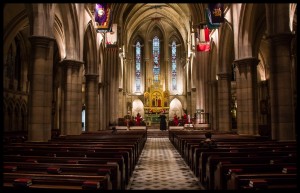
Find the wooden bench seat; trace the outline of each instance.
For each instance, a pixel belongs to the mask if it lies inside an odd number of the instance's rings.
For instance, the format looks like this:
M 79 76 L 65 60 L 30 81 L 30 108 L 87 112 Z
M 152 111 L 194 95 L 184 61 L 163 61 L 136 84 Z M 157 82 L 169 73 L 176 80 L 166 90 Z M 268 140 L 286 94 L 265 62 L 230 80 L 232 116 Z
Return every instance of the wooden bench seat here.
M 100 164 L 118 165 L 121 177 L 121 189 L 125 189 L 126 185 L 128 184 L 129 180 L 126 176 L 126 168 L 123 157 L 121 155 L 117 155 L 116 154 L 114 158 L 92 158 L 72 157 L 57 157 L 37 156 L 22 156 L 8 155 L 4 155 L 3 158 L 4 162 L 19 162 L 23 163 L 25 162 L 42 163 L 46 163 L 50 164 L 54 163 L 69 164 L 67 163 L 76 164 L 92 164 L 96 166 Z
M 248 174 L 239 174 L 233 173 L 227 183 L 228 190 L 232 190 L 251 189 L 266 189 L 287 190 L 287 191 L 292 190 L 296 190 L 298 182 L 297 178 L 297 174 L 292 174 L 274 173 L 260 174 L 262 173 L 252 174 L 254 173 Z M 249 187 L 249 185 L 250 181 L 254 181 L 258 179 L 263 179 L 266 183 L 265 185 L 261 186 L 257 186 Z
M 248 152 L 246 151 L 240 152 L 236 152 L 232 149 L 224 150 L 223 151 L 216 149 L 212 149 L 214 150 L 205 150 L 201 152 L 199 157 L 195 157 L 197 156 L 195 154 L 193 159 L 195 160 L 194 167 L 193 171 L 194 171 L 196 176 L 199 177 L 200 181 L 203 182 L 203 179 L 205 175 L 206 169 L 206 164 L 209 156 L 213 155 L 217 155 L 221 157 L 244 157 L 263 156 L 268 156 L 272 157 L 281 156 L 290 156 L 290 154 L 296 153 L 296 150 L 286 151 L 279 151 L 275 152 L 271 151 L 256 151 L 256 149 L 249 150 Z
M 233 164 L 251 164 L 255 163 L 256 164 L 260 164 L 262 163 L 270 165 L 272 160 L 275 158 L 279 161 L 276 161 L 278 162 L 273 164 L 294 164 L 296 161 L 296 157 L 286 156 L 263 156 L 243 157 L 223 157 L 216 155 L 211 155 L 210 157 L 209 155 L 206 165 L 206 169 L 203 180 L 201 183 L 207 187 L 207 189 L 213 189 L 215 180 L 214 174 L 216 169 L 219 162 L 223 162 L 221 163 L 227 162 Z
M 77 144 L 67 143 L 63 144 L 63 145 L 58 143 L 54 144 L 52 143 L 42 144 L 36 145 L 38 144 L 14 144 L 6 145 L 5 147 L 6 151 L 17 148 L 27 149 L 31 151 L 38 150 L 43 150 L 50 151 L 54 150 L 67 151 L 93 151 L 97 152 L 102 151 L 106 151 L 107 149 L 112 150 L 116 150 L 114 149 L 121 150 L 128 150 L 131 156 L 130 156 L 134 162 L 134 165 L 137 161 L 139 155 L 133 144 L 121 143 L 123 144 L 111 144 L 112 142 L 110 144 L 106 143 L 107 144 L 96 143 L 98 144 L 83 143 L 85 144 Z
M 99 187 L 94 189 L 112 190 L 112 185 L 110 180 L 109 175 L 105 176 L 93 176 L 75 175 L 71 175 L 49 174 L 39 174 L 33 173 L 35 174 L 27 173 L 3 173 L 3 188 L 4 192 L 10 190 L 15 187 L 13 182 L 17 179 L 31 179 L 32 183 L 32 185 L 26 186 L 20 185 L 19 188 L 42 188 L 59 190 L 72 189 L 76 190 L 81 189 L 83 189 L 83 184 L 87 181 L 99 182 L 100 186 Z
M 46 155 L 60 157 L 67 155 L 69 156 L 88 157 L 98 157 L 97 153 L 98 154 L 108 153 L 109 154 L 115 153 L 122 154 L 122 156 L 124 156 L 125 163 L 128 163 L 129 173 L 130 171 L 129 175 L 131 175 L 138 158 L 133 155 L 132 148 L 120 147 L 72 147 L 66 146 L 62 147 L 60 146 L 56 147 L 36 146 L 28 146 L 26 147 L 21 148 L 11 147 L 7 147 L 6 146 L 4 154 L 11 155 L 11 154 L 30 155 Z
M 52 151 L 45 151 L 47 150 L 41 151 L 37 150 L 35 151 L 31 151 L 24 149 L 18 149 L 16 150 L 8 151 L 4 154 L 6 155 L 10 155 L 31 156 L 38 156 L 59 157 L 76 157 L 81 158 L 79 157 L 86 158 L 113 158 L 117 156 L 122 156 L 124 160 L 125 172 L 125 177 L 127 183 L 133 171 L 132 164 L 131 160 L 127 151 L 123 151 L 116 149 L 114 150 L 116 151 L 98 152 L 94 152 L 78 151 L 72 152 Z
M 249 142 L 239 142 L 231 143 L 224 142 L 220 144 L 218 141 L 217 145 L 217 149 L 232 149 L 232 151 L 235 147 L 237 151 L 244 151 L 240 149 L 254 149 L 259 148 L 258 151 L 260 151 L 264 149 L 269 149 L 273 151 L 292 150 L 296 150 L 297 147 L 295 142 L 291 143 L 278 143 L 271 141 L 270 143 L 269 141 L 261 143 L 253 141 Z M 199 143 L 197 144 L 190 144 L 188 149 L 185 150 L 185 154 L 186 158 L 185 159 L 188 165 L 190 165 L 190 166 L 193 171 L 194 163 L 194 159 L 192 158 L 198 156 L 200 152 L 196 153 L 196 154 L 194 157 L 195 150 L 200 148 Z
M 120 173 L 118 164 L 96 164 L 98 165 L 92 164 L 76 164 L 46 163 L 39 163 L 17 162 L 5 162 L 3 163 L 4 167 L 4 171 L 8 173 L 10 172 L 35 173 L 65 174 L 84 175 L 105 175 L 109 174 L 112 185 L 112 189 L 121 189 L 121 175 Z
M 295 167 L 297 163 L 283 163 L 279 164 L 261 163 L 256 163 L 254 162 L 254 158 L 251 164 L 251 162 L 247 163 L 229 163 L 219 162 L 216 169 L 214 173 L 214 189 L 217 190 L 222 190 L 227 189 L 227 182 L 228 176 L 232 174 L 233 173 L 254 173 L 252 174 L 258 173 L 256 174 L 269 173 L 271 174 L 276 173 L 282 173 L 283 168 L 292 166 Z M 232 170 L 232 172 L 229 171 Z

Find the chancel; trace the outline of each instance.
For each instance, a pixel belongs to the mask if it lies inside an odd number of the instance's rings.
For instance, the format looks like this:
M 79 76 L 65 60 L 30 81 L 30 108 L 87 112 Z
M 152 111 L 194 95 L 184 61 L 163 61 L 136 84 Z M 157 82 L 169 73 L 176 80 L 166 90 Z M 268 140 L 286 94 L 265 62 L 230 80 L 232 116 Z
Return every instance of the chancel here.
M 29 190 L 95 190 L 194 190 L 297 189 L 297 136 L 297 3 L 291 3 L 136 3 L 100 3 L 4 3 L 3 8 L 3 181 L 4 191 Z M 205 133 L 209 133 L 216 144 L 213 148 L 202 147 L 201 143 L 205 138 Z

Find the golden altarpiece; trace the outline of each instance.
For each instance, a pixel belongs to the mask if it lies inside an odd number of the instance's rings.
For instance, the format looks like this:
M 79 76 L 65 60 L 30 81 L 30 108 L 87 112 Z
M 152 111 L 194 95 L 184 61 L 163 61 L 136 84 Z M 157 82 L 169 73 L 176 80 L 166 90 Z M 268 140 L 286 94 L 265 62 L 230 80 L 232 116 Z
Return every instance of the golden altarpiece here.
M 163 91 L 163 86 L 160 82 L 160 80 L 153 80 L 152 83 L 144 94 L 144 106 L 145 118 L 148 125 L 151 125 L 151 123 L 159 123 L 160 119 L 159 118 L 160 114 L 162 113 L 166 115 L 169 113 L 169 91 Z M 148 81 L 151 82 L 151 80 Z

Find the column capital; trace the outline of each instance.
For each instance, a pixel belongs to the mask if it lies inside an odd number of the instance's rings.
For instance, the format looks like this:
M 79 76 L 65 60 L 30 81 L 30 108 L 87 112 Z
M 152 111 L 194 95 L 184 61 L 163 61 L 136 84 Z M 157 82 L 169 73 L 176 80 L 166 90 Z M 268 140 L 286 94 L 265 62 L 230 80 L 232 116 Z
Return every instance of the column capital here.
M 250 58 L 243 58 L 235 60 L 234 59 L 234 63 L 238 66 L 245 65 L 256 65 L 254 66 L 258 65 L 258 64 L 260 60 L 256 59 L 258 58 L 252 57 L 248 57 Z
M 229 73 L 219 73 L 217 74 L 219 79 L 220 80 L 227 80 L 231 78 L 231 74 Z
M 98 80 L 96 79 L 100 76 L 97 74 L 93 74 L 89 73 L 91 74 L 87 74 L 83 75 L 86 77 L 86 80 Z
M 274 44 L 290 44 L 290 42 L 295 36 L 295 34 L 290 32 L 286 33 L 282 33 L 270 35 L 266 36 L 266 40 L 267 40 L 273 43 Z
M 80 68 L 82 64 L 83 66 L 84 62 L 85 61 L 73 60 L 69 59 L 65 59 L 61 61 L 60 60 L 60 64 L 64 66 L 65 67 L 76 68 Z
M 49 43 L 52 41 L 55 41 L 55 39 L 51 37 L 45 36 L 37 36 L 33 35 L 35 36 L 31 36 L 29 37 L 29 41 L 30 41 L 32 45 L 44 47 L 47 47 L 45 48 L 49 47 Z

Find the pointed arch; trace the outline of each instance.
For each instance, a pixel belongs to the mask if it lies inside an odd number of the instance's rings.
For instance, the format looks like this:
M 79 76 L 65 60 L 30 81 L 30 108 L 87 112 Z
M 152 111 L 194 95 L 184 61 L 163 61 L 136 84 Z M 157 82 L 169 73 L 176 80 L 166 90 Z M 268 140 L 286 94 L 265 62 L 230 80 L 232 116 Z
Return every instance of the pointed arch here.
M 144 117 L 144 106 L 143 102 L 139 99 L 135 99 L 132 103 L 132 115 L 135 116 L 138 114 L 136 113 L 140 113 L 141 116 Z
M 265 32 L 267 28 L 266 27 L 266 21 L 265 6 L 262 4 L 242 4 L 240 18 L 240 22 L 238 36 L 238 58 L 256 57 L 257 59 L 258 55 L 258 50 L 261 38 Z
M 183 113 L 183 109 L 182 106 L 183 108 L 182 102 L 177 98 L 175 98 L 171 100 L 170 104 L 169 117 L 170 119 L 174 117 L 175 113 L 177 116 L 177 117 L 181 117 L 182 116 L 184 112 Z
M 234 48 L 233 29 L 231 24 L 227 22 L 227 19 L 224 24 L 222 26 L 220 31 L 221 31 L 218 45 L 222 45 L 223 46 L 219 46 L 219 58 L 222 60 L 219 60 L 218 69 L 220 70 L 217 72 L 228 73 L 231 71 L 231 66 L 234 60 Z
M 66 56 L 66 49 L 65 36 L 65 32 L 63 26 L 63 24 L 60 18 L 59 17 L 56 13 L 54 21 L 54 25 L 53 29 L 54 37 L 56 41 L 61 58 L 65 58 Z
M 84 36 L 84 47 L 83 51 L 84 51 L 83 55 L 83 59 L 85 62 L 85 73 L 90 74 L 98 74 L 97 69 L 97 64 L 98 64 L 97 60 L 97 56 L 95 51 L 97 50 L 96 43 L 96 37 L 97 35 L 95 31 L 93 26 L 92 21 L 90 21 L 87 26 Z
M 59 3 L 58 8 L 61 14 L 63 27 L 65 33 L 64 40 L 65 38 L 66 54 L 66 59 L 68 59 L 81 60 L 82 56 L 80 41 L 79 34 L 81 30 L 80 30 L 78 18 L 78 13 L 75 4 L 60 4 Z
M 7 4 L 5 8 L 4 10 L 3 8 L 4 15 L 10 15 L 12 14 L 7 12 L 10 12 L 13 8 L 13 10 L 17 10 L 20 9 L 20 11 L 21 12 L 17 12 L 10 21 L 10 22 L 6 24 L 5 29 L 3 32 L 3 56 L 6 56 L 9 49 L 9 47 L 14 40 L 14 39 L 20 31 L 26 28 L 29 29 L 30 24 L 29 19 L 28 13 L 28 9 L 26 9 L 27 6 L 19 3 L 17 7 L 14 7 L 17 5 L 13 4 Z

